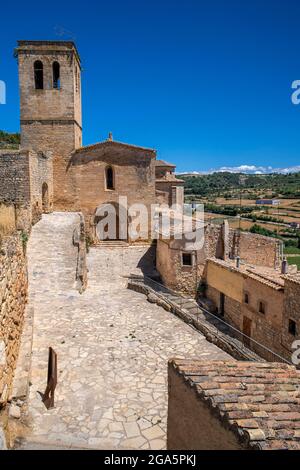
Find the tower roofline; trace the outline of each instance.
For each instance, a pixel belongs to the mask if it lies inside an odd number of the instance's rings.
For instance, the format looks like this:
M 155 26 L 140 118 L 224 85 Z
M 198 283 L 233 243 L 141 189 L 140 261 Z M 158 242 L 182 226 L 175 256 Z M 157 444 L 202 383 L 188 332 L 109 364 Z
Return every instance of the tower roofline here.
M 22 52 L 35 51 L 39 50 L 46 51 L 49 53 L 53 51 L 54 52 L 73 51 L 75 54 L 80 65 L 81 62 L 80 57 L 78 50 L 74 41 L 52 40 L 17 40 L 17 47 L 15 51 L 15 56 Z

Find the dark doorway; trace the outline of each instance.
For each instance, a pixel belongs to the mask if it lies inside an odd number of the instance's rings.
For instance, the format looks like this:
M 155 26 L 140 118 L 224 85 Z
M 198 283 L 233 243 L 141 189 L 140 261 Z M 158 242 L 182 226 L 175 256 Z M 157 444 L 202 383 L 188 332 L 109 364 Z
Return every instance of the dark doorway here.
M 43 213 L 48 213 L 49 211 L 49 194 L 48 187 L 47 183 L 43 183 L 42 188 L 42 207 Z
M 126 209 L 117 203 L 113 202 L 112 203 L 108 203 L 102 206 L 99 212 L 97 208 L 96 214 L 94 219 L 95 229 L 95 233 L 96 239 L 101 241 L 109 240 L 128 241 L 128 217 Z
M 243 342 L 245 346 L 250 347 L 251 343 L 251 338 L 252 320 L 245 316 L 243 318 L 243 334 L 246 336 L 243 336 Z
M 225 295 L 222 293 L 220 293 L 220 299 L 219 314 L 222 316 L 224 316 L 225 310 Z

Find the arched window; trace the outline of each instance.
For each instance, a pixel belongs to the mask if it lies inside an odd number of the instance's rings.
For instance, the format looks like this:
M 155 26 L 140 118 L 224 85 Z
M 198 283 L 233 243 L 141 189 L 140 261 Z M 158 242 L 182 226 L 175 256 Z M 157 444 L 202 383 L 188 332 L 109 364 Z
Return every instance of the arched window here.
M 111 190 L 115 189 L 114 188 L 114 172 L 112 167 L 110 166 L 109 165 L 106 169 L 106 189 Z
M 53 79 L 53 88 L 56 89 L 60 89 L 60 65 L 59 63 L 55 61 L 52 65 Z
M 43 64 L 40 60 L 34 62 L 34 75 L 35 85 L 35 89 L 43 89 Z

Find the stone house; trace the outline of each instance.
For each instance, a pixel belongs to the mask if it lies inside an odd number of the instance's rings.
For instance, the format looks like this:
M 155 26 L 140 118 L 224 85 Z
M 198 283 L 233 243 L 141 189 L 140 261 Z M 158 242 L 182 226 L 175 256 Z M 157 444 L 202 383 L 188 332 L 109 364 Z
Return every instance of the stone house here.
M 179 240 L 174 235 L 165 240 L 161 233 L 157 242 L 156 266 L 165 285 L 185 296 L 195 298 L 205 308 L 221 318 L 242 334 L 234 333 L 245 345 L 267 360 L 276 360 L 276 354 L 290 361 L 294 350 L 294 343 L 299 337 L 300 329 L 299 316 L 300 306 L 299 275 L 290 267 L 288 276 L 281 268 L 281 242 L 273 238 L 232 230 L 228 226 L 203 225 L 203 246 L 196 250 L 192 249 L 185 233 Z
M 184 203 L 184 180 L 176 178 L 174 173 L 176 166 L 163 160 L 156 160 L 155 163 L 156 193 L 158 202 L 170 206 L 177 204 L 182 207 Z
M 299 311 L 299 305 L 290 306 L 291 299 L 297 300 L 299 277 L 295 275 L 288 278 L 279 271 L 273 269 L 245 264 L 237 267 L 235 262 L 216 259 L 208 259 L 205 276 L 205 297 L 210 300 L 210 307 L 211 311 L 221 316 L 228 323 L 244 334 L 239 339 L 247 346 L 268 360 L 274 360 L 274 354 L 268 352 L 265 348 L 290 361 L 293 351 L 292 345 L 299 335 L 299 319 L 296 312 Z
M 241 232 L 229 228 L 227 224 L 220 225 L 206 224 L 203 223 L 202 242 L 201 246 L 195 250 L 191 245 L 190 240 L 192 239 L 191 234 L 184 233 L 176 238 L 176 231 L 170 234 L 170 237 L 164 237 L 159 227 L 158 233 L 157 246 L 157 268 L 164 283 L 171 288 L 189 296 L 196 297 L 198 292 L 201 287 L 202 277 L 205 270 L 206 260 L 213 257 L 220 259 L 234 259 L 239 255 L 241 262 L 252 264 L 256 266 L 263 266 L 276 269 L 280 267 L 282 246 L 279 240 L 246 232 Z

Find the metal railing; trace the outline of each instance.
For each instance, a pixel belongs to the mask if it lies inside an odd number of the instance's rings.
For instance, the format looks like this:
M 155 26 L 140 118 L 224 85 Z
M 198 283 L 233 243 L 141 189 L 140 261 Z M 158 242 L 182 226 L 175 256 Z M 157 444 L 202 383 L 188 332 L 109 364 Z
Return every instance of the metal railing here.
M 174 308 L 174 304 L 181 307 L 189 303 L 193 304 L 193 309 L 197 308 L 199 312 L 192 314 L 198 316 L 199 316 L 199 321 L 204 320 L 216 328 L 214 333 L 226 335 L 233 340 L 239 350 L 250 351 L 259 356 L 258 360 L 262 358 L 269 362 L 280 362 L 292 365 L 292 362 L 283 357 L 257 341 L 241 332 L 238 328 L 234 327 L 219 316 L 213 313 L 201 306 L 193 299 L 185 297 L 179 292 L 169 288 L 149 277 L 144 275 L 143 277 L 137 276 L 130 276 L 137 282 L 141 282 L 152 289 L 157 293 L 165 294 L 176 298 L 176 302 L 169 299 L 164 295 L 162 299 Z

